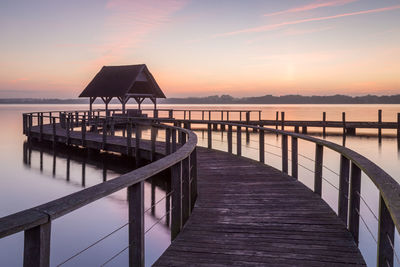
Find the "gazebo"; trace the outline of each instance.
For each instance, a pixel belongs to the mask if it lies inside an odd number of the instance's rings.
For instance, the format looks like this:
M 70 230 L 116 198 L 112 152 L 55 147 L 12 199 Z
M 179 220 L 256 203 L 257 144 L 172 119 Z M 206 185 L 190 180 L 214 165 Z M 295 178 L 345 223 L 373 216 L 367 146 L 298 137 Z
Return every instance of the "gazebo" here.
M 80 97 L 89 97 L 90 103 L 90 115 L 92 111 L 92 105 L 96 98 L 101 98 L 105 104 L 106 113 L 108 110 L 108 105 L 113 98 L 116 96 L 121 103 L 123 113 L 125 113 L 125 106 L 129 99 L 132 98 L 137 102 L 139 110 L 141 108 L 141 104 L 147 97 L 154 103 L 154 109 L 156 109 L 157 98 L 166 98 L 166 97 L 160 88 L 145 64 L 140 64 L 138 65 L 108 66 L 103 66 L 101 70 L 96 75 L 79 96 Z

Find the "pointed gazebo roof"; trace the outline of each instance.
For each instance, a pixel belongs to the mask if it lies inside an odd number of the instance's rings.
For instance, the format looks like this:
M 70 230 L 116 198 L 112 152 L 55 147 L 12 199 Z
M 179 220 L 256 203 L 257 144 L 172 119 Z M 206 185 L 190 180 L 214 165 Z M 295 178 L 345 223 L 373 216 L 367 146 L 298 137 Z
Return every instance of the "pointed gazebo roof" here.
M 117 97 L 123 105 L 123 109 L 125 109 L 125 104 L 130 98 L 134 98 L 139 105 L 139 108 L 144 99 L 148 98 L 152 100 L 155 105 L 156 103 L 156 98 L 167 98 L 164 94 L 145 64 L 139 64 L 137 65 L 107 66 L 103 66 L 101 70 L 96 75 L 79 96 L 80 97 L 89 97 L 91 105 L 97 97 L 102 98 L 106 105 L 106 110 L 109 103 L 113 97 Z
M 157 98 L 166 98 L 159 86 L 145 64 L 140 64 L 138 65 L 110 66 L 103 66 L 102 68 L 84 90 L 79 97 L 123 97 L 127 95 L 148 95 Z

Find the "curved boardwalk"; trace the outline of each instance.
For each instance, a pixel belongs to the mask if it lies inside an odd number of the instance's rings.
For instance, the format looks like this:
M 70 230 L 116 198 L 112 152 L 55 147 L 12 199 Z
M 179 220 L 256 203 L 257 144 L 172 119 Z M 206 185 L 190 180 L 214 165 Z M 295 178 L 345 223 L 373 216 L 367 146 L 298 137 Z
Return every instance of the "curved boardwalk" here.
M 229 265 L 244 266 L 283 266 L 331 266 L 366 265 L 351 235 L 344 225 L 328 205 L 303 184 L 273 168 L 255 161 L 223 152 L 199 147 L 197 151 L 198 167 L 198 197 L 194 210 L 183 229 L 162 256 L 156 261 L 155 266 L 225 266 Z M 122 153 L 126 151 L 126 138 L 109 136 L 106 143 L 108 148 Z M 103 140 L 100 134 L 87 132 L 85 146 L 99 149 Z M 70 132 L 70 143 L 81 144 L 81 132 Z M 43 140 L 53 140 L 51 126 L 43 128 Z M 57 126 L 57 142 L 65 142 L 66 137 L 65 130 Z M 164 143 L 157 142 L 156 151 L 162 154 L 165 150 Z M 142 141 L 139 147 L 149 150 L 149 142 Z M 32 136 L 39 137 L 39 127 L 33 127 Z
M 240 266 L 251 265 L 323 266 L 366 265 L 351 235 L 329 206 L 308 188 L 301 183 L 273 168 L 255 161 L 222 152 L 198 147 L 198 197 L 195 208 L 185 227 L 155 264 L 155 266 L 222 266 L 233 265 Z

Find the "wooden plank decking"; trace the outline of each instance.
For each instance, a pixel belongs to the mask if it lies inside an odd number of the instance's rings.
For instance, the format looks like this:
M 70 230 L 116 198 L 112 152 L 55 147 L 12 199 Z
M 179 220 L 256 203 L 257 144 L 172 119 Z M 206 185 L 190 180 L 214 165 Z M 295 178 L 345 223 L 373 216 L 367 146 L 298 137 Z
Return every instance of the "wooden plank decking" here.
M 301 183 L 273 168 L 254 161 L 222 152 L 198 147 L 198 197 L 194 211 L 182 231 L 156 263 L 155 266 L 230 266 L 261 266 L 329 266 L 366 265 L 350 234 L 340 220 L 323 200 Z
M 255 161 L 224 152 L 198 147 L 198 198 L 192 214 L 181 232 L 155 264 L 155 266 L 223 266 L 231 265 L 240 266 L 331 266 L 366 265 L 351 235 L 340 220 L 327 204 L 303 184 L 273 168 Z M 109 136 L 106 145 L 114 151 L 125 151 L 126 139 L 118 136 Z M 86 133 L 86 146 L 98 149 L 102 142 L 101 135 L 94 133 Z M 42 136 L 44 140 L 53 140 L 51 126 L 44 126 Z M 56 125 L 57 142 L 65 142 L 65 130 Z M 77 132 L 71 132 L 71 143 L 80 144 L 81 134 Z M 157 142 L 156 149 L 157 153 L 163 153 L 165 148 L 162 142 Z M 38 127 L 33 127 L 32 134 L 38 138 L 40 133 Z M 146 150 L 150 142 L 143 141 L 139 145 Z

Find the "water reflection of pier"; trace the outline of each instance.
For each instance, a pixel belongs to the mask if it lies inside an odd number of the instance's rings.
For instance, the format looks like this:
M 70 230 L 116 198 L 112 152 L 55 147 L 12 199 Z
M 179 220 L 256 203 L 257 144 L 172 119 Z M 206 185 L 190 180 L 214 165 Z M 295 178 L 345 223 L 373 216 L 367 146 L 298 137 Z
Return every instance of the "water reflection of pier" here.
M 102 170 L 102 179 L 99 183 L 104 182 L 112 178 L 108 177 L 110 171 L 120 175 L 131 171 L 135 169 L 135 161 L 132 157 L 128 157 L 110 153 L 102 153 L 98 151 L 67 146 L 58 144 L 57 149 L 53 149 L 52 143 L 41 142 L 32 141 L 23 143 L 23 162 L 25 166 L 35 169 L 36 168 L 42 173 L 44 169 L 44 155 L 52 157 L 52 177 L 56 178 L 57 160 L 65 160 L 65 175 L 64 180 L 75 186 L 80 187 L 93 186 L 86 183 L 87 178 L 86 169 L 92 167 Z M 165 201 L 165 209 L 161 214 L 166 214 L 163 226 L 169 227 L 170 223 L 171 191 L 171 185 L 169 176 L 166 172 L 162 172 L 145 181 L 150 190 L 150 196 L 149 207 L 145 209 L 156 221 L 162 221 L 163 218 L 158 218 L 156 214 L 156 207 L 161 201 Z M 71 162 L 81 164 L 81 183 L 74 183 L 71 179 Z M 37 167 L 32 167 L 32 159 L 36 154 L 39 159 L 39 163 Z M 117 201 L 121 201 L 110 194 L 107 198 Z M 157 196 L 157 192 L 161 192 L 162 195 Z M 127 200 L 130 198 L 127 194 Z

